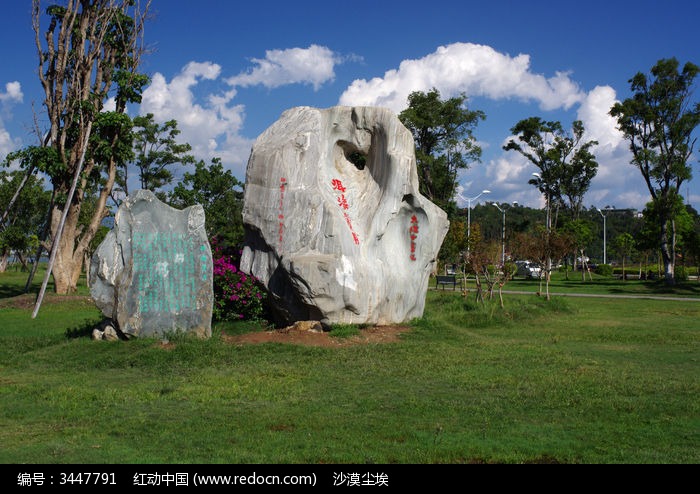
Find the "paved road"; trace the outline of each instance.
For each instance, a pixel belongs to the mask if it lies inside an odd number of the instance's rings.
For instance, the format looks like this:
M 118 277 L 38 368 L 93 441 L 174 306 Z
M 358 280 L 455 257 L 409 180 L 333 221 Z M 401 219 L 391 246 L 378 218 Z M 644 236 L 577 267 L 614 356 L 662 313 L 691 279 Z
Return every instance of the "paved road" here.
M 591 298 L 608 298 L 631 299 L 644 299 L 663 300 L 686 301 L 700 302 L 700 298 L 687 297 L 669 296 L 641 295 L 623 294 L 625 295 L 609 294 L 595 294 L 573 293 L 550 292 L 550 296 L 586 297 Z M 530 294 L 534 294 L 534 292 L 522 291 L 511 291 L 503 290 L 503 293 L 527 295 Z
M 589 298 L 607 298 L 630 299 L 640 299 L 663 300 L 681 301 L 700 302 L 700 297 L 659 296 L 655 295 L 635 294 L 599 294 L 577 293 L 572 293 L 550 292 L 550 296 L 578 297 Z M 502 294 L 529 295 L 535 295 L 537 292 L 526 291 L 502 290 Z M 448 289 L 446 290 L 441 289 L 438 291 L 444 291 L 448 292 L 453 291 Z M 470 293 L 475 291 L 475 288 L 470 288 Z M 453 292 L 457 293 L 461 293 L 460 289 Z M 437 290 L 433 287 L 430 287 L 431 290 Z M 496 289 L 493 293 L 497 293 Z

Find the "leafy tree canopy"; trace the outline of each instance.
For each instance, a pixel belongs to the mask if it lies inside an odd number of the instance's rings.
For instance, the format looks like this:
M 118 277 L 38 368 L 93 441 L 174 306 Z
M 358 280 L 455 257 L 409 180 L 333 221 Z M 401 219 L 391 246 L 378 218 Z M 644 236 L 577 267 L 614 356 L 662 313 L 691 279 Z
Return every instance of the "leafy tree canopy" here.
M 175 186 L 169 197 L 171 205 L 178 208 L 183 208 L 197 204 L 201 204 L 205 212 L 207 231 L 210 237 L 218 236 L 223 243 L 232 246 L 240 244 L 243 239 L 242 210 L 243 196 L 243 185 L 229 170 L 225 170 L 220 158 L 213 158 L 209 167 L 202 161 L 197 162 L 193 173 L 185 173 L 182 181 Z
M 580 120 L 573 121 L 571 132 L 566 132 L 559 121 L 545 121 L 538 117 L 531 117 L 520 121 L 511 130 L 512 134 L 517 135 L 517 140 L 511 139 L 502 149 L 516 151 L 525 157 L 539 169 L 538 177 L 529 180 L 530 184 L 535 185 L 546 198 L 548 207 L 556 209 L 560 206 L 568 207 L 576 220 L 581 210 L 584 196 L 597 172 L 598 164 L 590 148 L 598 144 L 595 140 L 584 141 L 585 128 Z
M 471 111 L 465 105 L 467 97 L 463 94 L 446 100 L 441 100 L 439 91 L 434 88 L 427 93 L 417 91 L 410 94 L 408 98 L 408 107 L 399 114 L 399 118 L 412 134 L 415 142 L 416 150 L 416 157 L 421 193 L 442 208 L 448 210 L 453 210 L 458 171 L 467 168 L 470 162 L 479 160 L 481 156 L 481 149 L 477 144 L 473 132 L 479 121 L 485 119 L 485 114 L 481 111 Z

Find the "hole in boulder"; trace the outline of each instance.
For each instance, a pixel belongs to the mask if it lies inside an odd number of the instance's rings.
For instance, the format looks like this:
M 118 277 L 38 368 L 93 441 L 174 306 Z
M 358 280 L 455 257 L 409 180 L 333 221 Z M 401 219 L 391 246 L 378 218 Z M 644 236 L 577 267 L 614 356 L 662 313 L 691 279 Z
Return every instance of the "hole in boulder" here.
M 346 157 L 357 169 L 361 170 L 365 169 L 367 156 L 363 154 L 359 152 L 354 152 L 346 155 Z
M 367 154 L 359 150 L 356 146 L 349 142 L 345 141 L 339 141 L 338 144 L 342 149 L 346 160 L 353 164 L 358 170 L 364 170 L 366 166 L 367 162 Z

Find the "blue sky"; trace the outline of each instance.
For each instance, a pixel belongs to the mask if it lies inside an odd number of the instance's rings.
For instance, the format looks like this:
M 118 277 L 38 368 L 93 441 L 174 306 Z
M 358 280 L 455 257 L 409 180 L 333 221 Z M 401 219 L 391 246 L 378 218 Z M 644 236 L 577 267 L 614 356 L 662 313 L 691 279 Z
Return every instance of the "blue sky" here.
M 519 1 L 493 0 L 488 2 L 356 0 L 352 2 L 310 1 L 153 0 L 151 20 L 146 25 L 146 43 L 151 49 L 141 68 L 153 78 L 140 106 L 129 110 L 134 113 L 153 112 L 158 120 L 178 119 L 182 140 L 191 143 L 198 159 L 217 157 L 242 181 L 253 140 L 277 120 L 283 111 L 296 106 L 377 105 L 401 112 L 411 91 L 438 89 L 444 98 L 466 93 L 469 108 L 485 111 L 486 117 L 474 131 L 484 150 L 482 159 L 459 176 L 464 198 L 476 196 L 483 188 L 492 191 L 479 199 L 541 207 L 543 198 L 527 182 L 535 168 L 516 153 L 502 150 L 516 121 L 533 116 L 559 121 L 567 128 L 575 118 L 583 120 L 588 136 L 600 143 L 594 150 L 601 167 L 583 203 L 588 206 L 642 209 L 650 197 L 638 170 L 631 166 L 628 148 L 607 113 L 612 103 L 630 96 L 628 80 L 638 71 L 647 72 L 661 58 L 675 57 L 681 62 L 700 63 L 700 4 L 697 0 L 635 1 Z M 0 45 L 0 159 L 15 148 L 38 142 L 32 132 L 34 113 L 42 110 L 29 0 L 4 2 Z M 698 149 L 692 162 L 696 178 L 683 187 L 682 193 L 695 208 L 700 208 Z

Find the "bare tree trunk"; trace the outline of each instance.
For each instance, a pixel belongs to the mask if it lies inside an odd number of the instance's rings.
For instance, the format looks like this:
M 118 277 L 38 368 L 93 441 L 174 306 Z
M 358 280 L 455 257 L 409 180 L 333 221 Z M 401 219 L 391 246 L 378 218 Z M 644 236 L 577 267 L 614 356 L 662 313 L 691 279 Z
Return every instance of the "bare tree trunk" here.
M 29 293 L 32 282 L 38 268 L 42 254 L 45 249 L 44 244 L 49 233 L 51 222 L 51 214 L 55 200 L 56 191 L 53 189 L 48 210 L 46 215 L 46 219 L 40 234 L 39 243 L 35 256 L 35 261 L 33 264 L 25 286 L 24 292 Z
M 480 278 L 478 274 L 475 274 L 475 285 L 476 289 L 475 300 L 482 303 L 482 306 L 484 303 L 484 299 L 482 286 Z
M 39 264 L 44 248 L 40 245 L 37 250 L 34 263 L 33 263 L 24 289 L 24 293 L 28 293 L 30 289 L 32 282 L 38 268 Z
M 6 207 L 0 218 L 0 231 L 4 229 L 4 224 L 5 220 L 13 206 L 27 182 L 29 178 L 33 172 L 35 167 L 32 164 L 27 170 L 22 180 L 10 201 Z
M 660 247 L 664 271 L 664 277 L 666 285 L 675 285 L 674 262 L 673 255 L 674 257 L 673 247 L 669 248 L 668 235 L 668 221 L 661 221 Z
M 26 270 L 27 271 L 29 270 L 27 261 L 22 254 L 23 253 L 17 252 L 16 254 L 17 258 L 20 263 L 22 267 L 22 270 Z

